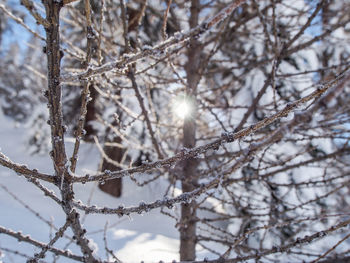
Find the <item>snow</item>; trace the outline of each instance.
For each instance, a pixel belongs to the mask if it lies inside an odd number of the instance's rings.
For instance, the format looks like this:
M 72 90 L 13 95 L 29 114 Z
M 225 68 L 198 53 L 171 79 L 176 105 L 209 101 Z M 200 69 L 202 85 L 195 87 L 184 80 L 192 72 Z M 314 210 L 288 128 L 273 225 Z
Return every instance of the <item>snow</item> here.
M 104 248 L 103 231 L 107 221 L 109 226 L 106 232 L 108 248 L 114 251 L 118 258 L 125 262 L 152 262 L 162 260 L 167 261 L 178 260 L 178 232 L 174 226 L 174 220 L 161 214 L 158 209 L 148 214 L 142 215 L 134 215 L 130 218 L 126 217 L 119 218 L 115 215 L 83 215 L 83 227 L 88 230 L 87 235 L 91 245 L 100 258 L 105 258 L 106 253 Z M 5 186 L 9 191 L 48 221 L 58 228 L 65 223 L 65 215 L 59 206 L 46 196 L 36 187 L 24 178 L 17 175 L 8 169 L 0 166 L 0 186 Z M 17 201 L 4 189 L 0 187 L 0 209 L 5 212 L 0 213 L 0 225 L 15 231 L 20 231 L 25 235 L 30 235 L 33 239 L 43 242 L 49 242 L 51 233 L 56 233 L 53 229 Z M 123 179 L 124 192 L 122 198 L 116 199 L 100 191 L 95 183 L 73 185 L 76 193 L 75 198 L 86 203 L 91 195 L 91 204 L 102 205 L 112 207 L 116 207 L 121 204 L 127 205 L 137 205 L 141 200 L 148 201 L 158 199 L 167 182 L 162 180 L 138 189 L 130 180 Z M 27 149 L 25 131 L 21 126 L 7 120 L 4 116 L 0 116 L 2 127 L 0 131 L 0 140 L 1 151 L 16 163 L 22 163 L 39 170 L 50 174 L 53 170 L 50 158 L 45 155 L 30 155 Z M 100 156 L 98 150 L 90 144 L 82 144 L 80 156 L 78 163 L 77 172 L 81 174 L 85 171 L 95 170 L 100 160 Z M 0 247 L 14 249 L 31 256 L 40 250 L 32 246 L 8 236 L 1 235 Z M 23 262 L 25 258 L 2 251 L 0 262 Z M 72 141 L 66 140 L 67 153 L 71 153 L 73 145 Z M 74 254 L 81 254 L 74 244 L 68 247 Z M 60 197 L 58 189 L 48 184 L 43 184 L 54 192 Z M 63 248 L 69 241 L 60 241 L 53 246 Z M 62 257 L 56 262 L 74 262 Z M 50 263 L 52 254 L 48 252 L 46 258 Z M 68 229 L 65 234 L 72 233 Z
M 161 235 L 150 233 L 141 233 L 135 236 L 132 240 L 126 242 L 124 247 L 120 249 L 118 254 L 119 256 L 118 258 L 124 262 L 139 262 L 140 257 L 146 262 L 154 262 L 155 260 L 154 254 L 158 255 L 157 256 L 157 261 L 159 260 L 168 261 L 179 260 L 178 255 L 178 251 L 179 243 L 177 240 Z

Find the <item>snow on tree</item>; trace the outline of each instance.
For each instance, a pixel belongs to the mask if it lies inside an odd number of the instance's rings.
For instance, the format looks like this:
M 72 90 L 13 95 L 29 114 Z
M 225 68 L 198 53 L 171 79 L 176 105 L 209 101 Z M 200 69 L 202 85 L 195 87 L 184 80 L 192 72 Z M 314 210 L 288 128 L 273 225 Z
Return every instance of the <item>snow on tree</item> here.
M 162 214 L 172 219 L 179 234 L 179 261 L 184 262 L 310 262 L 328 262 L 348 260 L 349 216 L 348 180 L 349 168 L 349 48 L 350 4 L 339 1 L 236 0 L 232 1 L 158 1 L 74 0 L 34 2 L 30 0 L 21 0 L 22 8 L 8 0 L 0 4 L 1 20 L 7 24 L 0 29 L 11 27 L 8 21 L 13 21 L 31 35 L 26 50 L 14 41 L 10 48 L 0 50 L 3 64 L 0 68 L 0 92 L 3 113 L 31 128 L 28 134 L 36 152 L 45 153 L 45 140 L 50 136 L 50 156 L 53 165 L 50 173 L 21 164 L 1 151 L 0 164 L 26 179 L 63 211 L 64 223 L 55 228 L 48 242 L 39 241 L 6 225 L 0 225 L 0 233 L 36 247 L 39 252 L 32 255 L 20 254 L 30 262 L 47 261 L 50 253 L 57 255 L 54 260 L 72 260 L 84 262 L 120 262 L 117 251 L 110 247 L 106 238 L 107 224 L 104 230 L 104 254 L 97 253 L 95 241 L 88 236 L 93 230 L 84 228 L 84 217 L 116 215 L 122 218 L 139 214 L 146 215 Z M 160 185 L 148 201 L 134 200 L 134 205 L 126 206 L 116 200 L 110 205 L 79 200 L 81 184 L 99 183 L 100 188 L 111 195 L 119 196 L 156 182 Z M 80 150 L 82 143 L 91 143 L 99 150 L 101 163 L 95 172 L 85 172 L 78 162 L 85 152 Z M 15 248 L 4 248 L 0 243 L 0 251 L 6 254 L 18 254 Z M 14 189 L 1 188 L 19 202 Z M 62 239 L 80 248 L 71 252 L 71 245 L 62 245 Z M 121 180 L 128 180 L 134 183 L 122 188 Z M 71 151 L 67 146 L 67 139 L 75 143 Z M 209 258 L 200 257 L 200 250 L 206 251 Z M 33 20 L 41 27 L 36 29 Z M 155 253 L 154 261 L 160 260 Z

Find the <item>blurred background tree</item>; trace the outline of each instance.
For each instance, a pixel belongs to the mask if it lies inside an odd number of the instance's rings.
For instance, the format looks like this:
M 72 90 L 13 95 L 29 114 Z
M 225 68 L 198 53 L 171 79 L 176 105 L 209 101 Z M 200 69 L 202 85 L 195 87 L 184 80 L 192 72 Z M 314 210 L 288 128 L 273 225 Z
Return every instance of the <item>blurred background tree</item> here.
M 349 84 L 342 74 L 349 66 L 350 3 L 323 0 L 315 1 L 298 0 L 293 2 L 280 0 L 248 1 L 144 1 L 103 0 L 90 3 L 91 21 L 87 21 L 86 1 L 73 1 L 63 7 L 61 12 L 62 92 L 63 117 L 69 137 L 98 145 L 101 155 L 100 171 L 107 174 L 129 168 L 146 167 L 141 176 L 129 176 L 140 187 L 165 176 L 170 184 L 163 196 L 171 197 L 204 189 L 198 198 L 190 198 L 181 204 L 180 212 L 161 209 L 163 213 L 173 218 L 180 233 L 180 260 L 196 260 L 196 246 L 206 249 L 224 260 L 230 258 L 275 260 L 283 251 L 289 260 L 318 259 L 327 251 L 321 246 L 311 254 L 308 245 L 297 246 L 310 241 L 311 234 L 334 225 L 348 213 L 349 135 Z M 49 147 L 48 113 L 43 109 L 46 81 L 46 66 L 42 59 L 46 48 L 40 36 L 31 34 L 25 47 L 14 38 L 10 45 L 3 42 L 6 33 L 19 27 L 10 23 L 11 14 L 33 28 L 29 13 L 12 1 L 6 1 L 0 12 L 2 40 L 1 44 L 0 93 L 3 113 L 28 127 L 29 142 L 33 153 L 46 153 Z M 316 97 L 289 114 L 258 130 L 253 129 L 255 124 L 276 114 L 319 88 L 331 85 L 332 91 L 320 98 Z M 116 197 L 131 189 L 122 189 L 121 177 L 99 182 L 100 189 Z M 211 27 L 210 19 L 235 2 L 243 2 L 239 7 L 225 15 L 225 19 Z M 150 172 L 146 165 L 181 155 L 185 156 L 170 164 L 162 163 Z M 210 147 L 199 154 L 187 155 L 194 147 L 209 145 L 219 139 L 220 146 Z M 190 37 L 184 37 L 190 30 L 201 29 Z M 161 44 L 173 40 L 173 44 L 161 49 Z M 35 3 L 35 8 L 41 12 L 43 4 Z M 339 239 L 348 232 L 338 233 Z M 348 251 L 336 256 L 346 256 Z M 36 34 L 44 35 L 39 29 Z

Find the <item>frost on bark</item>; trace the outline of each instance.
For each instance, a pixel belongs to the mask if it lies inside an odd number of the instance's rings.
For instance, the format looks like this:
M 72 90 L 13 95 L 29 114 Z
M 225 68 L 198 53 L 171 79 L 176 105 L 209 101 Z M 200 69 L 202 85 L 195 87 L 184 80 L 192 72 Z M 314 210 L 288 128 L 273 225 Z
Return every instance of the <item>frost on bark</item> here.
M 52 157 L 57 177 L 63 177 L 66 171 L 66 164 L 67 160 L 64 142 L 64 132 L 62 114 L 62 110 L 60 78 L 60 66 L 62 53 L 60 53 L 59 19 L 60 11 L 62 7 L 61 3 L 54 1 L 48 1 L 46 8 L 47 19 L 49 26 L 45 28 L 46 32 L 46 48 L 48 71 L 48 90 L 47 94 L 48 98 L 48 104 L 50 116 L 51 137 L 52 147 Z
M 48 105 L 50 113 L 50 119 L 52 150 L 51 155 L 55 170 L 56 185 L 60 188 L 62 199 L 62 208 L 67 217 L 67 222 L 74 234 L 81 250 L 88 263 L 98 262 L 93 255 L 93 251 L 89 246 L 88 241 L 85 235 L 86 230 L 83 229 L 79 218 L 80 216 L 73 207 L 72 201 L 74 197 L 73 184 L 72 185 L 71 175 L 68 170 L 67 160 L 64 142 L 64 128 L 63 124 L 60 77 L 61 58 L 62 54 L 60 48 L 60 12 L 62 5 L 61 1 L 50 0 L 46 2 L 45 6 L 46 10 L 46 23 L 44 24 L 46 32 L 46 47 L 48 70 Z
M 14 238 L 39 250 L 26 258 L 29 263 L 50 260 L 51 253 L 65 263 L 66 258 L 82 262 L 119 262 L 110 234 L 120 232 L 119 220 L 136 217 L 130 224 L 142 224 L 133 227 L 147 230 L 148 224 L 163 224 L 164 214 L 179 230 L 180 253 L 173 256 L 183 262 L 244 262 L 248 261 L 315 262 L 344 262 L 348 259 L 346 247 L 349 237 L 348 189 L 349 183 L 349 113 L 350 51 L 348 47 L 350 5 L 341 0 L 298 1 L 291 5 L 287 0 L 181 1 L 164 1 L 160 6 L 153 1 L 70 1 L 40 1 L 22 0 L 26 12 L 23 19 L 10 0 L 0 3 L 1 24 L 3 13 L 32 35 L 38 42 L 31 42 L 27 58 L 36 50 L 36 60 L 24 59 L 25 65 L 14 62 L 22 53 L 16 46 L 11 47 L 0 70 L 0 93 L 12 98 L 5 106 L 11 110 L 11 103 L 17 103 L 24 110 L 28 109 L 16 95 L 35 98 L 34 87 L 48 86 L 40 106 L 48 105 L 50 114 L 41 116 L 51 133 L 53 170 L 45 173 L 29 165 L 19 164 L 0 151 L 0 165 L 10 169 L 11 176 L 21 175 L 43 195 L 43 210 L 52 203 L 61 211 L 60 226 L 54 225 L 16 196 L 17 192 L 0 183 L 0 188 L 50 227 L 49 241 L 44 242 L 10 229 L 11 225 L 0 228 L 1 237 Z M 126 207 L 117 199 L 112 201 L 92 185 L 99 184 L 100 189 L 115 196 L 121 195 L 121 181 L 125 178 L 129 197 L 140 196 L 138 192 L 149 191 L 147 198 L 128 199 Z M 26 24 L 28 14 L 46 30 L 36 31 Z M 187 105 L 176 103 L 185 97 L 192 106 L 189 117 L 182 114 Z M 48 68 L 35 67 L 44 55 L 48 60 Z M 86 135 L 96 145 L 79 145 Z M 6 250 L 1 242 L 0 251 L 18 256 L 15 249 Z M 84 168 L 78 157 L 95 161 Z M 84 156 L 88 147 L 94 148 L 96 156 Z M 118 222 L 112 226 L 100 222 L 111 218 Z M 83 189 L 92 189 L 91 199 L 86 201 L 87 193 Z M 68 156 L 70 145 L 73 136 L 73 154 Z M 152 256 L 152 262 L 160 260 L 156 251 Z M 90 236 L 100 247 L 95 251 Z M 45 7 L 47 16 L 43 19 L 41 7 Z M 170 230 L 171 224 L 158 228 Z M 102 167 L 96 168 L 102 155 Z M 196 255 L 196 247 L 201 249 L 201 254 Z M 27 86 L 23 91 L 16 86 Z
M 184 120 L 183 133 L 183 147 L 190 149 L 196 147 L 196 117 L 197 113 L 196 104 L 196 94 L 197 86 L 201 78 L 200 73 L 201 52 L 202 46 L 196 39 L 190 41 L 187 51 L 187 62 L 185 67 L 187 79 L 186 96 L 190 97 L 193 104 L 193 109 L 190 116 Z M 189 260 L 195 260 L 196 256 L 196 219 L 196 202 L 194 199 L 192 202 L 181 205 L 180 235 L 180 260 L 186 261 Z M 198 162 L 194 157 L 183 161 L 182 181 L 182 192 L 190 192 L 196 189 L 197 185 L 197 168 Z M 195 28 L 198 24 L 198 18 L 200 10 L 200 1 L 196 0 L 191 1 L 190 18 L 189 22 L 190 28 Z

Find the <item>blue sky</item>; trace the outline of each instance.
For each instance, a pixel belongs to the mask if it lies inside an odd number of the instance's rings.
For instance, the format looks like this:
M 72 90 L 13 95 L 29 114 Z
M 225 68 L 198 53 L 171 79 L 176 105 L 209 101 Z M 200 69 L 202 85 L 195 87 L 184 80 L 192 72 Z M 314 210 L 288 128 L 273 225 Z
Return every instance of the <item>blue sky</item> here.
M 17 43 L 22 50 L 26 50 L 27 47 L 26 44 L 31 38 L 31 33 L 30 33 L 20 25 L 18 24 L 12 19 L 7 16 L 7 21 L 8 25 L 3 35 L 0 50 L 0 55 L 3 56 L 7 52 L 9 48 L 13 43 Z M 15 0 L 9 0 L 4 6 L 9 7 L 10 11 L 15 14 L 25 14 L 25 16 L 20 16 L 29 27 L 35 31 L 41 32 L 39 33 L 44 35 L 44 31 L 42 27 L 36 24 L 35 21 L 26 9 L 26 8 L 20 5 L 19 1 Z

